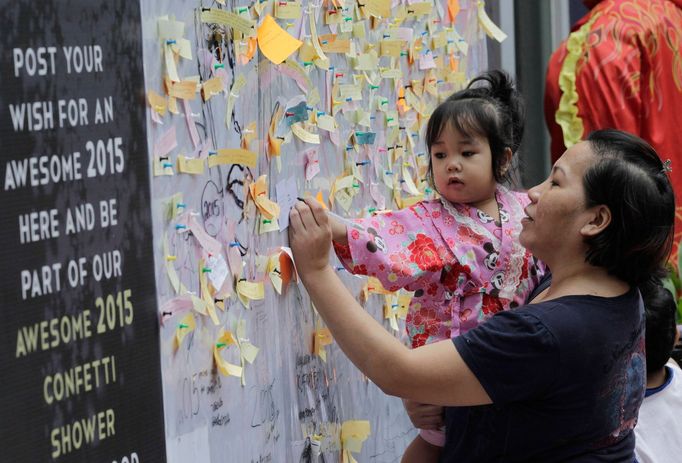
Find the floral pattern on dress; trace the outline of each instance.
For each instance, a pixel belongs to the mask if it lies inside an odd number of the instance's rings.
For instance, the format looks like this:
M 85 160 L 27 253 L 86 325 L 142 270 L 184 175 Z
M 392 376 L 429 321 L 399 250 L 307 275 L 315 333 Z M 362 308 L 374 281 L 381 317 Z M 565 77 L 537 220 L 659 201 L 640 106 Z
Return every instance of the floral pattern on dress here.
M 414 293 L 406 318 L 407 331 L 413 348 L 433 342 L 454 337 L 469 330 L 496 313 L 524 303 L 526 298 L 544 275 L 545 267 L 518 243 L 519 225 L 529 198 L 523 193 L 512 192 L 499 185 L 496 194 L 502 224 L 496 224 L 490 216 L 473 207 L 449 203 L 443 200 L 424 201 L 402 210 L 379 214 L 367 219 L 356 219 L 348 231 L 348 246 L 334 245 L 337 256 L 346 269 L 353 273 L 377 277 L 389 292 L 403 288 Z

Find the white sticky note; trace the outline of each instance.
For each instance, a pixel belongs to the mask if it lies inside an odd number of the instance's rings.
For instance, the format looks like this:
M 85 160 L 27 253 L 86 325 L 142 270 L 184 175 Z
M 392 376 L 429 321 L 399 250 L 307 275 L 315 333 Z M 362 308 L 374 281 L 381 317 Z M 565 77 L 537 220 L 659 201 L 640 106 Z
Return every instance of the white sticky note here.
M 289 213 L 291 209 L 297 202 L 298 191 L 295 179 L 292 177 L 281 181 L 276 184 L 276 189 L 277 203 L 279 204 L 280 208 L 279 224 L 280 230 L 284 230 L 288 227 L 289 221 Z

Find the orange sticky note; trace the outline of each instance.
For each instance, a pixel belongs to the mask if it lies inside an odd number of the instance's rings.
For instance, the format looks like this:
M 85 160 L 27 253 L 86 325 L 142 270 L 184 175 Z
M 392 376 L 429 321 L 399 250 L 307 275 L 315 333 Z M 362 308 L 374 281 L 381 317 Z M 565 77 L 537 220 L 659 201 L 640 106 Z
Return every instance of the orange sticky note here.
M 285 60 L 301 46 L 303 43 L 292 36 L 278 25 L 271 15 L 267 15 L 258 29 L 257 34 L 259 48 L 268 59 L 275 64 L 279 64 Z
M 448 0 L 448 11 L 451 23 L 454 23 L 456 17 L 460 10 L 459 0 Z

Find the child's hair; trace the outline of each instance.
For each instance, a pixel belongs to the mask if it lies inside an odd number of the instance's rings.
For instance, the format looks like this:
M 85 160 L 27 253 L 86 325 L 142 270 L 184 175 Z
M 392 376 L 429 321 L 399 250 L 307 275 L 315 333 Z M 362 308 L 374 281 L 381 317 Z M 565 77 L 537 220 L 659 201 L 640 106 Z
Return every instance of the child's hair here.
M 525 105 L 521 94 L 517 91 L 511 78 L 505 71 L 493 70 L 484 73 L 473 79 L 466 88 L 453 94 L 435 109 L 428 122 L 425 137 L 429 152 L 447 124 L 452 124 L 453 128 L 467 136 L 477 135 L 486 138 L 491 149 L 493 173 L 495 179 L 499 184 L 508 178 L 509 170 L 506 165 L 505 149 L 509 147 L 514 155 L 522 142 L 525 122 Z M 429 181 L 433 185 L 433 171 L 430 159 L 428 174 Z
M 645 340 L 647 373 L 654 373 L 660 370 L 667 362 L 674 347 L 677 327 L 675 322 L 676 306 L 672 293 L 655 279 L 639 287 L 642 295 L 645 310 L 646 323 Z

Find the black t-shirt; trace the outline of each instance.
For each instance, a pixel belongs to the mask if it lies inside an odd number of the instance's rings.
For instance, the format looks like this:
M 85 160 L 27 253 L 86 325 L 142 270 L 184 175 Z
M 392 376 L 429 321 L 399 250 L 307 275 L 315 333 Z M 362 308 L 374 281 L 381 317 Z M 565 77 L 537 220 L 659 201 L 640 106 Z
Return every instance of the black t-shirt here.
M 634 458 L 634 428 L 639 407 L 644 396 L 646 380 L 643 307 L 638 289 L 632 289 L 620 297 L 568 296 L 497 314 L 487 322 L 453 340 L 458 351 L 493 401 L 492 405 L 469 407 L 450 407 L 446 409 L 446 441 L 441 462 L 632 462 Z

